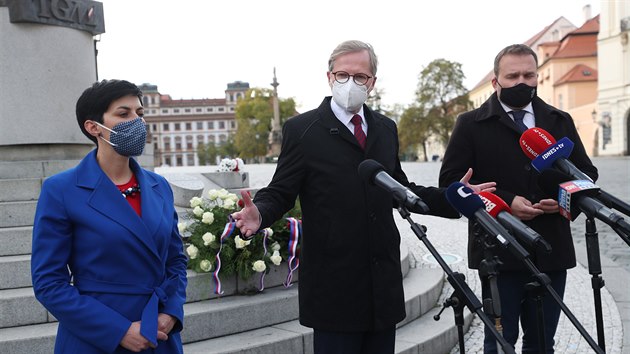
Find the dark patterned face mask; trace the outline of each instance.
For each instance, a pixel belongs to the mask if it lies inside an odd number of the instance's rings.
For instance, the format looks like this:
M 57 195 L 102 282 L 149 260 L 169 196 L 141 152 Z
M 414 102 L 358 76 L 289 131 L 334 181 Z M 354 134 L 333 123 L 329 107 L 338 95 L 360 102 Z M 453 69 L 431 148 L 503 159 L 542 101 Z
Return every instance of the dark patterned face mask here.
M 110 129 L 97 122 L 94 123 L 111 132 L 109 141 L 99 135 L 101 139 L 111 145 L 118 154 L 129 157 L 130 156 L 138 156 L 142 154 L 146 141 L 147 132 L 144 121 L 140 116 L 138 118 L 116 124 L 112 129 Z

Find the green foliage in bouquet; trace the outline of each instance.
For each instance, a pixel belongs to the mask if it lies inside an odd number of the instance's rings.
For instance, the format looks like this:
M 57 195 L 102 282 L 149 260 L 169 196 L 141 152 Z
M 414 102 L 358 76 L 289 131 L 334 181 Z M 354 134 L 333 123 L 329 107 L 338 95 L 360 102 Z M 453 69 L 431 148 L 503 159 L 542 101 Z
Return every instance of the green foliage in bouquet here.
M 192 210 L 188 212 L 178 226 L 185 243 L 185 251 L 189 258 L 188 268 L 200 273 L 215 271 L 217 264 L 216 256 L 220 249 L 221 268 L 220 273 L 221 277 L 237 275 L 244 280 L 251 278 L 255 273 L 268 272 L 271 265 L 278 265 L 288 257 L 288 244 L 290 236 L 290 228 L 286 218 L 291 217 L 301 220 L 301 211 L 299 203 L 282 218 L 274 223 L 267 231 L 267 254 L 265 255 L 263 235 L 259 234 L 248 241 L 241 240 L 237 228 L 231 235 L 224 239 L 222 247 L 220 239 L 229 221 L 229 215 L 241 209 L 242 202 L 237 196 L 222 189 L 222 190 L 209 190 L 207 198 L 193 197 L 190 202 Z

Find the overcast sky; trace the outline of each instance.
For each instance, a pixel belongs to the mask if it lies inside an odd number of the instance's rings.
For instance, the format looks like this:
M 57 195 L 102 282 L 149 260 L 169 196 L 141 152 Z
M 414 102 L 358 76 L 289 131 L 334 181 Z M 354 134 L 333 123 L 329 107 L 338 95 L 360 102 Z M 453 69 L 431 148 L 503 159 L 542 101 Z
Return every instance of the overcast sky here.
M 121 78 L 138 84 L 149 83 L 157 85 L 161 94 L 169 94 L 174 98 L 222 98 L 228 82 L 239 81 L 249 82 L 251 87 L 270 87 L 275 66 L 279 84 L 280 98 L 294 97 L 300 112 L 315 108 L 330 91 L 326 79 L 328 57 L 337 44 L 348 39 L 358 39 L 372 44 L 380 61 L 376 85 L 385 92 L 381 101 L 388 106 L 395 103 L 406 105 L 412 103 L 420 71 L 434 59 L 442 58 L 463 64 L 465 86 L 470 89 L 490 70 L 495 54 L 506 45 L 524 42 L 562 15 L 579 28 L 584 22 L 583 6 L 591 4 L 592 17 L 600 13 L 600 1 L 625 1 L 621 0 L 440 0 L 332 0 L 293 1 L 227 0 L 219 1 L 197 0 L 101 0 L 104 8 L 105 30 L 98 44 L 98 67 L 100 79 Z

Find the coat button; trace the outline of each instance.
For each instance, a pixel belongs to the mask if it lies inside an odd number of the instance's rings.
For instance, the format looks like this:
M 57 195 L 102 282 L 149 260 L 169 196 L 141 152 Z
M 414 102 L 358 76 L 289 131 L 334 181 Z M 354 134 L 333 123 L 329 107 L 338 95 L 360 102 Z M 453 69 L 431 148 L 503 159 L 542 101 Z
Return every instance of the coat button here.
M 530 171 L 531 170 L 531 166 L 530 164 L 526 164 L 524 167 L 524 168 L 526 171 Z

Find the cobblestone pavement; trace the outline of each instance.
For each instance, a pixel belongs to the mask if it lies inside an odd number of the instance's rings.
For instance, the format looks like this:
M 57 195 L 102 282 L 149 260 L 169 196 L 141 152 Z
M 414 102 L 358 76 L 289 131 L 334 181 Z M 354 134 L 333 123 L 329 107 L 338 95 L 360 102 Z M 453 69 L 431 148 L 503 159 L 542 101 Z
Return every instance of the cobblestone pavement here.
M 607 225 L 598 221 L 597 225 L 602 266 L 602 277 L 606 285 L 601 291 L 606 353 L 630 353 L 630 335 L 624 335 L 622 323 L 630 332 L 630 251 L 630 247 Z M 452 270 L 465 274 L 467 283 L 480 299 L 480 284 L 476 271 L 468 270 L 466 258 L 467 230 L 465 218 L 454 220 L 418 215 L 413 215 L 412 219 L 416 222 L 427 226 L 427 238 L 447 262 Z M 569 270 L 564 302 L 594 340 L 598 342 L 595 320 L 593 293 L 586 255 L 584 216 L 580 216 L 572 224 L 575 246 L 579 263 L 576 268 Z M 613 158 L 594 158 L 593 161 L 600 171 L 600 177 L 597 183 L 602 189 L 630 204 L 630 157 L 615 157 Z M 555 353 L 592 353 L 593 351 L 569 319 L 562 313 L 556 337 Z M 403 241 L 409 248 L 415 259 L 415 267 L 440 267 L 432 258 L 424 244 L 413 234 L 407 221 L 394 212 Z M 403 163 L 403 169 L 407 174 L 409 180 L 425 186 L 436 186 L 441 163 L 434 163 Z M 466 353 L 483 353 L 483 323 L 476 316 L 464 337 Z M 250 174 L 250 186 L 255 187 L 263 187 L 269 182 L 273 173 L 274 165 L 247 165 L 246 169 Z M 442 295 L 441 303 L 452 293 L 451 285 L 446 283 Z M 459 346 L 452 349 L 451 354 L 459 354 Z M 441 321 L 453 321 L 452 318 L 442 317 Z M 519 353 L 520 341 L 516 346 Z

